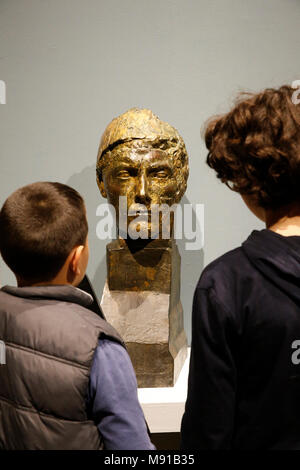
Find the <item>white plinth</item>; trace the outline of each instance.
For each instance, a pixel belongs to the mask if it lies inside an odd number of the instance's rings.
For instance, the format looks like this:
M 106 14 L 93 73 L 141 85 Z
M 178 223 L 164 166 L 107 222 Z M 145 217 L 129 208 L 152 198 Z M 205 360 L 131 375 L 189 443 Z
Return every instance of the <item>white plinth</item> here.
M 188 352 L 186 360 L 174 387 L 156 388 L 142 388 L 138 389 L 138 397 L 151 433 L 163 433 L 180 432 L 181 422 L 184 411 L 187 394 L 190 348 L 188 348 Z

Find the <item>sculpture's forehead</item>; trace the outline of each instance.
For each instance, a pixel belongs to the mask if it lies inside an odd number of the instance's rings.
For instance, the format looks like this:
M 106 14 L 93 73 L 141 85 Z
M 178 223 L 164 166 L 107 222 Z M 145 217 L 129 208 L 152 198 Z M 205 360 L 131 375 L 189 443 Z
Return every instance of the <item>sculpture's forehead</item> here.
M 148 166 L 157 165 L 161 164 L 166 166 L 173 167 L 173 158 L 165 151 L 160 149 L 148 147 L 139 149 L 132 148 L 116 149 L 107 156 L 106 161 L 106 166 L 115 166 L 121 164 L 131 165 L 135 166 L 139 166 L 142 164 Z
M 100 143 L 98 154 L 98 161 L 102 155 L 116 144 L 130 142 L 136 140 L 135 139 L 153 141 L 157 139 L 168 141 L 179 140 L 180 137 L 176 129 L 171 126 L 167 123 L 161 120 L 149 110 L 133 108 L 116 118 L 108 125 L 103 134 Z

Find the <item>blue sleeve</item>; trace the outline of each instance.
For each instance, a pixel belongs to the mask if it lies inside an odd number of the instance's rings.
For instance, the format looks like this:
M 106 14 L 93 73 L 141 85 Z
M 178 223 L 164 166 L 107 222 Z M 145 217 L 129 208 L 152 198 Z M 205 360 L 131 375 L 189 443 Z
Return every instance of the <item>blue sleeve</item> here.
M 88 391 L 88 408 L 91 412 L 92 418 L 97 426 L 103 438 L 106 449 L 115 450 L 151 450 L 155 449 L 150 440 L 147 430 L 144 415 L 138 400 L 137 391 L 137 384 L 134 370 L 127 352 L 124 347 L 113 341 L 106 339 L 100 339 L 94 355 L 90 376 Z

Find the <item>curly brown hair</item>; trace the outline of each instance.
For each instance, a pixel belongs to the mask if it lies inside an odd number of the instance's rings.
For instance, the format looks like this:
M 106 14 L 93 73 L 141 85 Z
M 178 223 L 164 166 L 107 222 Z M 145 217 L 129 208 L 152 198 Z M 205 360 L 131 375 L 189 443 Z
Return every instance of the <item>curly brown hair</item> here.
M 295 90 L 287 84 L 277 89 L 269 88 L 258 94 L 250 93 L 241 93 L 236 101 L 233 109 L 227 114 L 213 118 L 206 126 L 205 133 L 206 146 L 209 151 L 206 163 L 217 172 L 217 177 L 231 189 L 242 194 L 247 194 L 252 196 L 255 203 L 264 208 L 276 208 L 300 199 L 300 105 L 292 104 L 292 95 Z

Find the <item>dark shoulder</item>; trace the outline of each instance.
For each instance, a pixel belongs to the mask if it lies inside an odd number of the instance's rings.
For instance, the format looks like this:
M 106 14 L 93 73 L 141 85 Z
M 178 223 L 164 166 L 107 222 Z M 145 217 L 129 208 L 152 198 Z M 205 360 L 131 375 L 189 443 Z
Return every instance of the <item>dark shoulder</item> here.
M 196 288 L 208 289 L 212 289 L 219 298 L 225 299 L 228 295 L 233 293 L 236 289 L 238 284 L 242 283 L 253 276 L 253 269 L 241 246 L 230 251 L 219 257 L 206 266 L 201 275 Z

